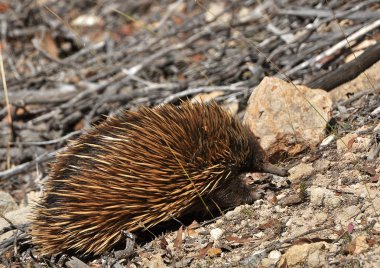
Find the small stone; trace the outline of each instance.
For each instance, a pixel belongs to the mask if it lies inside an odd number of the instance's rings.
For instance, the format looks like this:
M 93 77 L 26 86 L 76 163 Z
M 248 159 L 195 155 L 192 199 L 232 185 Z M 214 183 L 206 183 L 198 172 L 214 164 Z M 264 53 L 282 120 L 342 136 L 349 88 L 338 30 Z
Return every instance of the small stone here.
M 302 163 L 294 167 L 289 170 L 290 175 L 288 178 L 293 181 L 301 178 L 304 177 L 310 176 L 314 171 L 314 169 L 312 166 L 312 164 L 308 164 Z
M 346 154 L 345 152 L 341 158 L 341 161 L 353 162 L 357 160 L 357 158 L 356 154 L 355 154 L 351 152 L 346 152 Z
M 10 194 L 6 192 L 0 191 L 0 212 L 3 213 L 9 212 L 18 209 L 18 205 Z
M 329 168 L 331 162 L 328 160 L 324 158 L 322 158 L 320 159 L 313 164 L 313 167 L 318 171 L 323 171 Z
M 25 224 L 30 222 L 30 207 L 23 207 L 6 213 L 5 212 L 5 217 L 10 220 L 13 224 L 18 225 Z M 2 229 L 5 227 L 9 226 L 9 223 L 3 219 L 0 219 L 0 229 Z M 0 242 L 4 239 L 9 237 L 12 233 L 13 232 L 9 232 L 2 234 L 0 237 Z
M 366 237 L 363 235 L 356 237 L 355 242 L 355 247 L 354 254 L 359 254 L 368 249 L 369 247 L 368 242 L 367 244 Z
M 292 206 L 297 205 L 303 202 L 303 199 L 297 194 L 293 194 L 281 200 L 280 204 L 285 207 L 288 206 Z
M 257 266 L 260 267 L 270 267 L 275 265 L 277 263 L 275 262 L 271 259 L 267 258 L 263 258 L 261 261 L 261 265 Z
M 373 227 L 373 230 L 376 232 L 380 233 L 380 223 L 378 222 L 376 222 Z
M 330 197 L 325 199 L 325 203 L 328 208 L 337 208 L 341 205 L 342 201 L 341 197 L 337 196 L 332 196 Z
M 241 210 L 244 208 L 244 204 L 243 206 L 239 206 L 237 207 L 233 210 L 229 211 L 225 214 L 225 218 L 229 220 L 240 214 Z
M 320 213 L 316 213 L 314 217 L 315 223 L 318 225 L 322 224 L 326 222 L 327 218 L 328 217 L 326 213 L 322 212 L 318 212 Z
M 311 188 L 310 191 L 310 201 L 311 205 L 316 206 L 314 207 L 319 207 L 324 205 L 325 199 L 330 198 L 333 196 L 333 192 L 327 189 L 323 188 L 315 187 L 317 188 Z
M 376 132 L 380 132 L 380 122 L 374 129 L 373 131 L 376 133 Z
M 315 243 L 298 245 L 295 245 L 289 248 L 281 258 L 280 262 L 278 267 L 283 267 L 286 260 L 287 267 L 302 267 L 306 263 L 306 267 L 327 267 L 325 250 L 326 246 L 326 242 L 319 242 Z
M 222 229 L 218 228 L 215 228 L 211 230 L 210 233 L 210 237 L 212 241 L 216 241 L 219 240 L 222 235 L 223 235 L 224 231 Z
M 167 267 L 164 263 L 164 262 L 160 254 L 155 254 L 151 259 L 148 264 L 147 267 L 156 268 L 162 268 Z
M 329 145 L 335 138 L 335 136 L 336 135 L 332 134 L 330 135 L 323 140 L 320 144 L 320 147 L 324 147 Z
M 261 238 L 265 236 L 265 233 L 263 232 L 259 232 L 253 235 L 256 236 L 254 237 Z
M 268 258 L 274 260 L 275 260 L 276 263 L 279 259 L 280 259 L 282 254 L 281 253 L 281 252 L 277 250 L 275 250 L 271 251 L 268 255 Z
M 370 115 L 376 115 L 380 113 L 380 106 L 378 107 L 370 113 L 372 114 Z
M 337 140 L 337 152 L 340 154 L 349 151 L 351 151 L 353 142 L 355 142 L 356 138 L 358 137 L 357 134 L 352 133 L 348 133 L 347 135 Z
M 355 152 L 366 152 L 368 150 L 371 140 L 370 138 L 364 137 L 357 137 L 352 145 L 352 151 Z

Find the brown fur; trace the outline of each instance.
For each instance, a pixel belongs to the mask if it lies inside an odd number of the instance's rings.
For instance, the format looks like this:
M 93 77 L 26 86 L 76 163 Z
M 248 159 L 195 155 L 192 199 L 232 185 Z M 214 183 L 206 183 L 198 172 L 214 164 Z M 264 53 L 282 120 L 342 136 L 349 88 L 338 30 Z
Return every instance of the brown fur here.
M 196 209 L 206 211 L 215 204 L 222 209 L 253 202 L 254 196 L 251 189 L 243 183 L 240 176 L 246 172 L 261 172 L 263 164 L 267 159 L 254 134 L 245 126 L 215 103 L 208 104 L 185 102 L 180 106 L 166 105 L 155 108 L 141 108 L 137 112 L 123 111 L 90 130 L 68 146 L 66 151 L 58 155 L 46 184 L 46 193 L 34 211 L 34 217 L 31 227 L 32 240 L 46 254 L 60 253 L 70 250 L 85 254 L 98 254 L 110 250 L 122 237 L 121 230 L 132 232 L 151 227 L 175 217 L 180 217 Z

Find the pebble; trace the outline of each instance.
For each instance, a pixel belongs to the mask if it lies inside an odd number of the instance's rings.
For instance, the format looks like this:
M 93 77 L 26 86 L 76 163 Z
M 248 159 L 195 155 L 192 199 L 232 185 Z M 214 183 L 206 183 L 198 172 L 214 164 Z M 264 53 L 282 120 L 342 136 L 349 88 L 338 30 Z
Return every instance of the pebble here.
M 223 235 L 224 231 L 222 229 L 218 228 L 215 228 L 211 230 L 210 233 L 210 237 L 212 241 L 216 241 L 219 240 L 222 235 Z

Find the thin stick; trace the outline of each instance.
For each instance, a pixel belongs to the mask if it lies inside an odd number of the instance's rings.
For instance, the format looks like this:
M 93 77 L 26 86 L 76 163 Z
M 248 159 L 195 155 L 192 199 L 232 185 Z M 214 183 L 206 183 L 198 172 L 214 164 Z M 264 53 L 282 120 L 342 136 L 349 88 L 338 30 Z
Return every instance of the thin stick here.
M 12 127 L 13 121 L 12 123 L 11 109 L 9 101 L 8 94 L 7 85 L 5 77 L 5 72 L 3 63 L 2 50 L 2 46 L 0 49 L 0 69 L 3 86 L 5 98 L 5 102 L 7 109 L 7 113 L 9 128 L 8 137 L 7 148 L 6 165 L 8 170 L 10 167 L 10 146 L 12 139 Z
M 344 39 L 333 46 L 329 49 L 318 55 L 300 64 L 285 72 L 284 75 L 289 76 L 302 69 L 314 63 L 319 61 L 324 58 L 332 55 L 338 50 L 343 48 L 347 46 L 347 42 L 349 43 L 357 39 L 380 26 L 380 19 L 379 19 L 370 24 L 365 26 L 358 31 L 354 33 L 347 37 L 347 39 Z

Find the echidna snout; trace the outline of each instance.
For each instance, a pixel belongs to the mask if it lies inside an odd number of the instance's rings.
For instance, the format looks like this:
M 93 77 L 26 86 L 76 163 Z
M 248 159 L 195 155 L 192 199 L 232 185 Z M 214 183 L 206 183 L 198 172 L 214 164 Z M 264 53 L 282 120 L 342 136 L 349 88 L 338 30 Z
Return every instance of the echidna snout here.
M 141 107 L 137 112 L 124 111 L 112 116 L 68 145 L 67 149 L 56 157 L 46 184 L 44 197 L 35 208 L 31 228 L 32 239 L 43 254 L 53 254 L 72 251 L 84 254 L 99 254 L 111 250 L 122 238 L 121 230 L 136 233 L 143 228 L 150 228 L 165 221 L 210 208 L 215 207 L 222 209 L 253 201 L 252 189 L 242 182 L 240 175 L 247 172 L 268 172 L 284 176 L 287 172 L 267 163 L 265 154 L 253 133 L 245 126 L 215 103 L 198 103 L 184 102 L 179 106 L 165 105 L 154 108 Z

